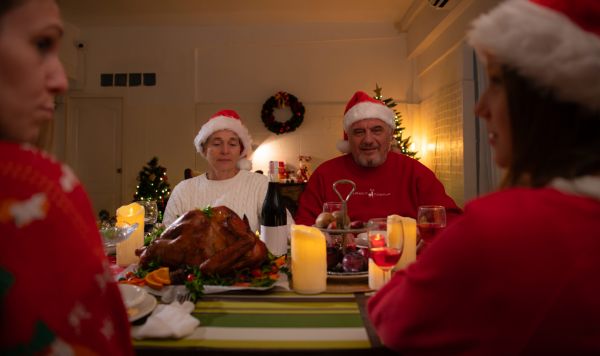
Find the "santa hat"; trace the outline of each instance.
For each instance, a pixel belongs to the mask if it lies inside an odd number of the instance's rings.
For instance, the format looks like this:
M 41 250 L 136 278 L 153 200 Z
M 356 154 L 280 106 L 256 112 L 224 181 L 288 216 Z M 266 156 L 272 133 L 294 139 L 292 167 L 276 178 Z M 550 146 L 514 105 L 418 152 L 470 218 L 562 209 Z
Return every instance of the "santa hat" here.
M 379 119 L 388 125 L 393 129 L 395 129 L 395 113 L 382 102 L 369 96 L 369 95 L 361 91 L 357 91 L 347 103 L 344 115 L 344 139 L 339 141 L 336 145 L 339 151 L 346 153 L 350 152 L 350 148 L 347 134 L 352 124 L 363 119 Z
M 243 150 L 241 153 L 241 158 L 237 164 L 238 168 L 246 170 L 250 170 L 252 167 L 252 162 L 246 158 L 252 154 L 252 139 L 247 128 L 243 125 L 239 116 L 234 110 L 221 110 L 210 117 L 206 123 L 201 128 L 194 140 L 194 144 L 198 153 L 200 153 L 205 159 L 206 157 L 202 149 L 202 145 L 214 132 L 226 129 L 232 131 L 237 134 L 243 146 Z
M 579 104 L 593 110 L 600 110 L 600 0 L 510 0 L 501 4 L 488 13 L 481 16 L 474 21 L 468 35 L 468 41 L 477 51 L 482 59 L 486 61 L 486 56 L 491 56 L 501 63 L 515 69 L 521 75 L 531 80 L 540 87 L 551 89 L 558 99 Z

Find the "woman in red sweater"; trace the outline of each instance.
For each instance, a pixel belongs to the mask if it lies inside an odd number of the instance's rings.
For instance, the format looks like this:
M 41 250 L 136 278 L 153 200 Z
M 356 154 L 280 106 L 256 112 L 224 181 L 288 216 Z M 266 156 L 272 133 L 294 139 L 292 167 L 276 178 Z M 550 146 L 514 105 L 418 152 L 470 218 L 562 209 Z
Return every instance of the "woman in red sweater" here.
M 404 354 L 466 354 L 489 355 L 538 354 L 600 354 L 600 344 L 600 182 L 600 3 L 596 0 L 520 0 L 505 2 L 474 22 L 468 38 L 486 64 L 489 85 L 476 107 L 476 114 L 486 121 L 490 142 L 494 149 L 496 164 L 508 170 L 501 191 L 468 203 L 463 214 L 435 240 L 414 264 L 399 273 L 368 302 L 369 315 L 384 344 Z
M 117 286 L 108 267 L 88 196 L 70 169 L 33 145 L 38 139 L 42 126 L 54 118 L 55 96 L 67 91 L 67 78 L 58 57 L 58 50 L 63 31 L 63 26 L 55 0 L 2 0 L 0 7 L 0 355 L 33 354 L 72 355 L 133 355 L 128 318 Z

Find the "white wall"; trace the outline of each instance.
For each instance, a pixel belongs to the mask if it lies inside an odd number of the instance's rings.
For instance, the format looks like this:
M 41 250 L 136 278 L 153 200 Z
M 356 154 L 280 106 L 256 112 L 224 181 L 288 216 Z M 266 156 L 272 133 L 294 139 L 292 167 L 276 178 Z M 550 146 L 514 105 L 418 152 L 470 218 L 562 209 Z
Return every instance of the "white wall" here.
M 498 3 L 498 0 L 461 0 L 441 17 L 442 11 L 429 8 L 424 8 L 415 21 L 416 25 L 410 28 L 408 35 L 408 55 L 413 64 L 415 79 L 415 100 L 419 102 L 419 114 L 414 127 L 415 142 L 418 150 L 422 152 L 423 162 L 435 172 L 457 204 L 462 205 L 477 195 L 477 179 L 475 149 L 475 118 L 473 112 L 475 102 L 472 51 L 465 43 L 465 35 L 471 21 L 481 13 Z
M 336 155 L 335 143 L 342 135 L 341 120 L 345 104 L 356 89 L 372 93 L 376 82 L 384 88 L 383 94 L 405 102 L 410 80 L 405 50 L 405 37 L 396 33 L 392 27 L 379 24 L 329 25 L 321 23 L 292 26 L 208 27 L 100 27 L 80 28 L 80 37 L 86 44 L 84 52 L 85 73 L 81 89 L 76 88 L 68 95 L 80 97 L 123 97 L 123 116 L 123 201 L 130 200 L 135 190 L 137 172 L 153 156 L 158 156 L 160 164 L 167 168 L 172 186 L 183 178 L 183 170 L 188 167 L 202 169 L 204 162 L 197 157 L 193 147 L 193 139 L 200 125 L 215 111 L 225 107 L 238 110 L 257 143 L 276 141 L 277 153 L 272 158 L 296 164 L 298 154 L 314 156 L 311 168 Z M 260 108 L 266 99 L 281 90 L 295 94 L 306 107 L 305 121 L 296 132 L 279 136 L 269 132 L 260 121 Z M 157 87 L 99 87 L 99 73 L 127 73 L 156 72 Z
M 453 198 L 461 205 L 476 194 L 473 122 L 474 88 L 471 51 L 464 43 L 465 32 L 473 18 L 496 4 L 499 0 L 456 0 L 447 11 L 420 5 L 406 33 L 399 34 L 393 26 L 378 24 L 320 24 L 252 26 L 227 26 L 99 27 L 67 28 L 67 46 L 74 38 L 85 42 L 85 50 L 66 53 L 68 73 L 73 85 L 69 97 L 123 97 L 123 201 L 129 201 L 135 190 L 137 172 L 153 156 L 159 156 L 160 164 L 167 167 L 172 187 L 182 179 L 185 167 L 204 171 L 205 162 L 194 150 L 193 139 L 203 122 L 218 109 L 228 108 L 238 110 L 259 148 L 253 169 L 266 169 L 267 160 L 283 160 L 295 166 L 299 154 L 313 156 L 309 166 L 311 171 L 322 162 L 338 154 L 334 145 L 342 135 L 341 121 L 345 104 L 355 90 L 373 91 L 376 82 L 383 87 L 383 95 L 398 100 L 406 136 L 411 136 L 419 157 L 438 175 Z M 305 122 L 294 132 L 278 136 L 266 130 L 260 119 L 260 109 L 264 101 L 278 91 L 286 91 L 297 96 L 306 108 Z M 99 87 L 99 73 L 136 73 L 153 72 L 157 74 L 157 87 Z M 55 142 L 63 142 L 64 123 L 58 120 Z M 286 119 L 286 111 L 276 113 L 279 119 Z

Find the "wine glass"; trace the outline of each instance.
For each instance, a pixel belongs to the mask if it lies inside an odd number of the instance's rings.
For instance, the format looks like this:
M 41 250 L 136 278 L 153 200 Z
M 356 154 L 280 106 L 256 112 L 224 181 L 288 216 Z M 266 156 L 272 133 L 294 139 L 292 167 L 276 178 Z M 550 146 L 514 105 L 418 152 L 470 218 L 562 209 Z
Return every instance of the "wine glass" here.
M 369 246 L 369 258 L 379 267 L 383 270 L 383 283 L 384 285 L 391 279 L 391 270 L 397 263 L 401 257 L 403 246 L 403 234 L 397 234 L 392 238 L 390 238 L 393 227 L 388 222 L 388 218 L 378 218 L 374 219 L 370 219 L 367 224 L 367 234 Z
M 158 209 L 156 201 L 152 200 L 144 201 L 138 201 L 136 202 L 144 207 L 144 230 L 147 234 L 147 232 L 151 231 L 157 221 L 158 217 Z
M 430 243 L 436 235 L 446 227 L 446 212 L 444 206 L 434 205 L 426 205 L 424 206 L 419 206 L 417 216 L 417 228 L 420 239 L 424 241 L 424 243 Z

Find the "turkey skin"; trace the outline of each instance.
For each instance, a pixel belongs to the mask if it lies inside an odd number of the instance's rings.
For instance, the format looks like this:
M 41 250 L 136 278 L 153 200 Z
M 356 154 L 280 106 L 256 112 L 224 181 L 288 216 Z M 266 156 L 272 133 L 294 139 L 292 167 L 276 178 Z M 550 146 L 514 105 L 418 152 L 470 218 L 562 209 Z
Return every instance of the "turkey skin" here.
M 247 222 L 226 206 L 218 206 L 201 210 L 192 210 L 181 216 L 168 227 L 164 232 L 149 245 L 136 250 L 136 254 L 140 257 L 139 265 L 143 268 L 147 267 L 153 262 L 170 268 L 174 270 L 186 266 L 198 266 L 203 275 L 226 275 L 240 269 L 259 267 L 267 258 L 267 249 L 264 243 L 251 231 Z

